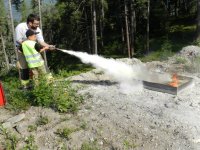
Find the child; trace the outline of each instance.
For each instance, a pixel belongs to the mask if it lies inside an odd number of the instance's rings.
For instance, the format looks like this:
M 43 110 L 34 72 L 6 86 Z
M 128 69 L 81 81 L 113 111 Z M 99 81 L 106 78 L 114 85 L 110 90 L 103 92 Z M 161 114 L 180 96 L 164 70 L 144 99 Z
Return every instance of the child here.
M 40 53 L 44 51 L 49 49 L 49 47 L 44 47 L 42 48 L 36 41 L 36 34 L 38 34 L 38 32 L 36 32 L 30 29 L 28 29 L 26 33 L 27 40 L 22 43 L 22 45 L 23 53 L 27 62 L 29 68 L 32 70 L 33 74 L 33 79 L 34 79 L 36 84 L 38 84 L 38 79 L 40 75 L 45 75 L 45 77 L 47 80 L 51 78 L 52 78 L 51 74 L 48 74 L 45 68 L 44 61 Z

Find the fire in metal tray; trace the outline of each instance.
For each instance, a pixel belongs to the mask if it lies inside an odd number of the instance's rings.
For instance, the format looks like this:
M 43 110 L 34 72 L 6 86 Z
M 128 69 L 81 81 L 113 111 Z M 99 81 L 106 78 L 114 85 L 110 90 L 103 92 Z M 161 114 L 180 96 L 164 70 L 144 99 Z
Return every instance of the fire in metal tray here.
M 189 87 L 190 84 L 191 86 L 193 82 L 193 78 L 184 76 L 176 75 L 178 74 L 173 74 L 172 77 L 172 81 L 167 83 L 161 83 L 155 82 L 143 81 L 144 87 L 147 89 L 156 91 L 160 92 L 167 93 L 171 94 L 176 95 L 185 89 Z

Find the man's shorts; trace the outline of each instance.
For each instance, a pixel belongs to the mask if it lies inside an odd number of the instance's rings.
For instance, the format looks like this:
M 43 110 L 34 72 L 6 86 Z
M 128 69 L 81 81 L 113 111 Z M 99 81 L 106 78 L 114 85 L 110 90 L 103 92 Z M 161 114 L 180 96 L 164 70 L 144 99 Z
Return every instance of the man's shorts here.
M 18 50 L 17 52 L 18 54 L 18 63 L 20 64 L 18 64 L 20 69 L 28 69 L 28 67 L 24 54 Z

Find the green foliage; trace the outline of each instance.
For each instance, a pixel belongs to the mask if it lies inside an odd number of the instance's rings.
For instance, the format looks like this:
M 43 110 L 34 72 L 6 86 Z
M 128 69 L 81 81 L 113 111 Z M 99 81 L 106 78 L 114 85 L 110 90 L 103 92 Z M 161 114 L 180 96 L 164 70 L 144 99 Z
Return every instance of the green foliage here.
M 92 67 L 87 65 L 82 64 L 78 64 L 74 63 L 76 64 L 68 64 L 66 68 L 64 69 L 59 69 L 55 75 L 56 78 L 66 78 L 72 76 L 77 75 L 81 73 L 89 71 L 93 69 Z
M 53 89 L 52 85 L 47 84 L 47 83 L 46 79 L 42 78 L 40 78 L 38 85 L 35 86 L 32 92 L 33 96 L 33 100 L 35 105 L 37 106 L 50 107 L 52 105 L 52 101 L 54 97 L 53 96 Z
M 29 125 L 28 128 L 28 132 L 32 132 L 37 130 L 37 126 L 35 125 Z
M 80 128 L 84 130 L 87 128 L 87 123 L 85 122 L 81 122 Z
M 10 110 L 14 110 L 15 112 L 19 112 L 23 110 L 27 110 L 29 107 L 31 103 L 32 98 L 31 97 L 30 92 L 25 92 L 18 89 L 19 84 L 20 85 L 18 77 L 18 73 L 17 70 L 10 70 L 9 72 L 5 72 L 0 75 L 0 77 L 2 80 L 4 91 L 6 97 L 7 103 L 6 108 Z
M 137 147 L 138 146 L 134 143 L 130 143 L 128 140 L 124 140 L 123 144 L 126 150 L 127 149 L 133 149 Z
M 0 125 L 0 130 L 2 134 L 3 135 L 5 140 L 3 144 L 3 145 L 5 148 L 5 150 L 16 150 L 17 143 L 19 142 L 19 138 L 15 135 L 10 133 L 7 129 L 1 126 Z
M 8 103 L 6 106 L 7 109 L 12 110 L 16 112 L 19 112 L 23 110 L 27 110 L 30 106 L 30 102 L 31 98 L 30 97 L 29 92 L 25 92 L 18 90 L 10 90 L 9 94 L 8 92 L 6 92 Z
M 167 60 L 169 56 L 172 56 L 172 45 L 170 41 L 168 40 L 166 40 L 162 46 L 161 51 L 162 52 L 160 56 L 160 60 Z
M 12 70 L 6 74 L 2 75 L 1 76 L 6 97 L 7 101 L 7 103 L 6 108 L 19 112 L 27 109 L 32 105 L 36 106 L 49 107 L 60 112 L 68 112 L 75 113 L 78 109 L 79 104 L 83 101 L 83 97 L 77 94 L 77 91 L 71 87 L 71 85 L 69 81 L 65 81 L 57 82 L 50 84 L 49 84 L 45 81 L 47 80 L 41 79 L 38 85 L 34 87 L 35 88 L 31 91 L 23 91 L 18 89 L 19 84 L 20 86 L 19 79 L 16 77 L 18 76 L 16 70 Z M 68 76 L 67 73 L 66 76 Z
M 23 150 L 38 150 L 38 146 L 36 145 L 35 144 L 35 139 L 33 135 L 28 136 L 25 140 L 26 144 L 22 149 Z
M 187 62 L 188 61 L 184 58 L 179 56 L 180 57 L 176 57 L 176 62 L 174 63 L 181 64 L 186 64 Z
M 140 59 L 145 62 L 152 61 L 160 61 L 167 60 L 169 56 L 170 58 L 174 53 L 172 50 L 172 45 L 171 41 L 165 39 L 162 43 L 161 48 L 159 50 L 151 52 L 151 53 L 146 56 Z
M 5 33 L 6 29 L 6 23 L 7 25 L 6 18 L 6 10 L 4 6 L 4 0 L 0 0 L 0 10 L 1 14 L 0 19 L 0 33 Z
M 39 126 L 45 125 L 49 123 L 49 120 L 47 116 L 40 116 L 36 122 L 36 125 Z
M 121 43 L 120 43 L 116 41 L 113 42 L 108 45 L 104 46 L 104 49 L 102 51 L 104 52 L 101 52 L 105 55 L 121 54 L 124 52 L 122 52 L 123 46 Z
M 97 141 L 96 140 L 94 141 L 89 143 L 87 142 L 83 143 L 81 147 L 81 150 L 99 150 L 99 148 L 97 146 Z
M 56 90 L 54 94 L 55 94 L 55 97 L 57 97 L 54 101 L 54 105 L 55 109 L 59 111 L 60 112 L 69 112 L 73 113 L 77 112 L 78 108 L 78 105 L 83 101 L 83 97 L 79 95 L 76 94 L 76 90 L 71 88 L 71 86 L 69 82 L 61 82 L 57 83 L 57 85 Z
M 26 21 L 28 13 L 26 2 L 27 1 L 23 1 L 21 5 L 21 13 L 22 19 L 21 20 L 22 22 Z
M 71 112 L 73 113 L 77 111 L 78 109 L 79 104 L 82 102 L 83 98 L 80 96 L 76 94 L 76 90 L 72 89 L 69 82 L 56 82 L 55 85 L 51 84 L 47 84 L 45 80 L 40 80 L 39 85 L 35 87 L 33 91 L 34 99 L 34 104 L 37 106 L 50 107 L 60 112 Z
M 76 131 L 77 131 L 77 129 L 65 128 L 63 129 L 57 129 L 57 131 L 55 133 L 59 135 L 61 138 L 65 138 L 65 139 L 69 140 L 69 138 L 70 134 Z

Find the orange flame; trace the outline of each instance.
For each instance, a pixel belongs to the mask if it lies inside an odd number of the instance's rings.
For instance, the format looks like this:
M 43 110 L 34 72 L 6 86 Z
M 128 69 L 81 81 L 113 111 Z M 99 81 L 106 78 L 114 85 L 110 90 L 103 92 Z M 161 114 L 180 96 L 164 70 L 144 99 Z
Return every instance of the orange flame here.
M 178 79 L 177 74 L 173 74 L 172 79 L 172 81 L 168 84 L 173 87 L 178 87 L 179 80 Z

